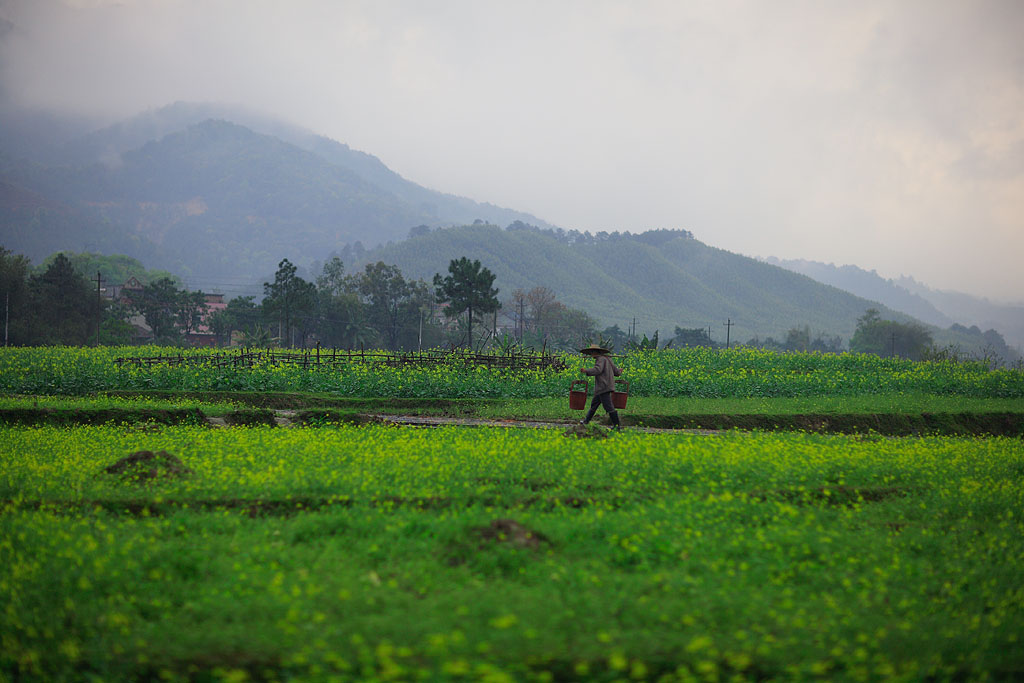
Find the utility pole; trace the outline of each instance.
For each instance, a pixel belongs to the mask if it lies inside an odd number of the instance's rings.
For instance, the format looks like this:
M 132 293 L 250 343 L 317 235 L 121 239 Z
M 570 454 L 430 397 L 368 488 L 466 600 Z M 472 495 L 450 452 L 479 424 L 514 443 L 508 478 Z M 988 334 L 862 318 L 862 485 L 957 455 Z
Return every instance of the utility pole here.
M 4 338 L 4 347 L 8 346 L 8 336 L 9 314 L 9 292 L 5 292 L 5 315 Z
M 727 318 L 727 323 L 724 324 L 727 328 L 727 344 L 726 348 L 728 349 L 730 345 L 730 337 L 731 327 L 733 324 L 730 319 Z
M 895 332 L 894 330 L 891 334 L 891 352 L 890 356 L 895 358 Z
M 97 271 L 96 278 L 97 307 L 96 312 L 96 334 L 94 346 L 99 346 L 99 339 L 101 323 L 102 310 L 101 287 L 102 279 L 100 271 Z
M 524 315 L 525 299 L 520 297 L 519 304 L 519 342 L 523 344 L 525 328 L 524 327 Z

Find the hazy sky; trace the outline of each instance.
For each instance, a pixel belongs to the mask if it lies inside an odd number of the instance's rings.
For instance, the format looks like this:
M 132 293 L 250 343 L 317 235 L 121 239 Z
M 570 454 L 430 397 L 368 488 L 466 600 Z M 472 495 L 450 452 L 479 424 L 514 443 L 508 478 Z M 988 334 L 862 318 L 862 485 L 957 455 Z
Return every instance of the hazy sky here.
M 13 23 L 0 54 L 0 94 L 14 103 L 68 109 L 114 119 L 181 100 L 238 103 L 278 115 L 376 156 L 394 170 L 421 185 L 528 212 L 567 229 L 640 231 L 653 228 L 687 228 L 706 243 L 743 254 L 855 264 L 890 278 L 907 273 L 933 287 L 956 289 L 1000 299 L 1024 299 L 1024 0 L 711 0 L 707 2 L 623 0 L 396 1 L 258 0 L 0 0 L 0 16 Z

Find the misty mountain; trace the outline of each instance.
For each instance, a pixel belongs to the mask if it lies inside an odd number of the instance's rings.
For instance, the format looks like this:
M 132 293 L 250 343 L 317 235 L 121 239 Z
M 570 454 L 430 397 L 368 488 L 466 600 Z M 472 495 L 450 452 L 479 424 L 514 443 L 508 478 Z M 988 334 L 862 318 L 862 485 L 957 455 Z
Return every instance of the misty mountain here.
M 428 213 L 423 223 L 434 225 L 455 225 L 471 223 L 477 219 L 504 225 L 519 220 L 543 227 L 554 227 L 528 214 L 428 189 L 405 179 L 390 169 L 376 157 L 300 127 L 243 107 L 222 104 L 178 102 L 159 109 L 143 113 L 124 121 L 69 141 L 62 146 L 61 163 L 67 165 L 88 165 L 98 162 L 117 163 L 122 155 L 147 143 L 209 120 L 228 121 L 315 154 L 331 164 L 350 170 L 369 183 Z M 361 239 L 368 244 L 377 243 L 371 236 Z
M 61 146 L 58 165 L 87 166 L 97 162 L 115 163 L 121 155 L 205 121 L 214 120 L 227 121 L 305 149 L 305 141 L 317 136 L 308 130 L 243 107 L 224 104 L 177 102 L 161 108 L 144 112 L 123 121 L 98 129 L 64 142 Z
M 983 329 L 993 328 L 999 330 L 1012 345 L 1019 347 L 1024 346 L 1024 305 L 994 303 L 987 299 L 959 292 L 932 289 L 909 277 L 900 277 L 896 282 L 930 302 L 937 308 L 964 325 L 973 326 Z
M 554 227 L 532 215 L 428 189 L 405 179 L 390 169 L 376 157 L 284 121 L 241 106 L 211 103 L 178 102 L 158 109 L 141 113 L 129 119 L 62 142 L 58 151 L 50 151 L 46 157 L 51 165 L 89 166 L 96 163 L 119 164 L 122 156 L 148 143 L 210 120 L 228 121 L 315 154 L 330 163 L 351 171 L 378 188 L 390 192 L 426 213 L 423 223 L 434 225 L 454 225 L 470 223 L 477 219 L 503 224 L 521 220 L 545 227 Z M 361 241 L 375 245 L 376 240 L 369 235 Z M 44 137 L 47 127 L 35 138 Z M 57 137 L 64 141 L 66 134 Z
M 605 324 L 626 328 L 636 318 L 638 330 L 671 335 L 675 327 L 710 328 L 713 338 L 723 340 L 730 321 L 732 340 L 784 335 L 789 328 L 808 326 L 811 332 L 850 339 L 858 317 L 868 308 L 880 308 L 884 317 L 899 320 L 918 318 L 945 328 L 950 321 L 916 293 L 866 278 L 855 268 L 833 287 L 791 271 L 704 245 L 687 233 L 669 232 L 578 239 L 526 214 L 426 189 L 397 175 L 374 156 L 280 121 L 225 106 L 176 104 L 85 135 L 69 136 L 83 121 L 22 118 L 23 144 L 0 149 L 0 245 L 38 261 L 59 250 L 126 254 L 154 267 L 209 282 L 268 280 L 283 257 L 301 266 L 347 251 L 350 270 L 369 260 L 396 264 L 408 275 L 429 280 L 457 256 L 477 257 L 494 272 L 506 297 L 514 288 L 550 287 L 564 304 L 585 310 Z M 955 331 L 936 334 L 936 341 L 970 347 L 970 335 Z M 51 144 L 32 147 L 26 141 L 44 139 L 49 125 Z M 431 230 L 423 226 L 463 226 Z
M 766 262 L 806 275 L 820 282 L 831 285 L 865 298 L 881 302 L 893 309 L 901 311 L 931 325 L 947 327 L 956 321 L 946 315 L 925 299 L 891 280 L 884 279 L 874 271 L 868 271 L 852 265 L 839 266 L 801 259 L 790 260 L 768 257 Z
M 936 290 L 906 276 L 895 280 L 882 278 L 874 271 L 868 271 L 852 265 L 839 266 L 806 260 L 784 260 L 772 257 L 767 262 L 808 276 L 820 282 L 840 288 L 865 298 L 877 301 L 929 324 L 945 329 L 955 324 L 969 327 L 973 326 L 982 330 L 997 329 L 1009 345 L 1017 347 L 1024 345 L 1024 305 L 997 304 L 982 298 L 962 293 Z
M 0 203 L 0 226 L 5 246 L 38 260 L 58 249 L 81 250 L 84 245 L 99 245 L 151 261 L 151 265 L 187 275 L 233 277 L 272 271 L 284 254 L 298 262 L 313 260 L 345 243 L 360 242 L 370 246 L 405 237 L 414 226 L 460 224 L 478 220 L 543 222 L 529 215 L 422 188 L 392 172 L 375 157 L 287 125 L 262 122 L 303 146 L 226 121 L 209 119 L 166 134 L 177 124 L 206 112 L 200 107 L 176 106 L 96 132 L 63 147 L 63 165 L 48 165 L 3 155 L 0 178 L 13 192 L 30 193 L 42 201 L 90 217 L 79 222 L 79 232 L 73 235 L 49 212 L 41 211 L 27 219 L 17 205 Z M 164 134 L 159 138 L 136 146 L 144 139 Z

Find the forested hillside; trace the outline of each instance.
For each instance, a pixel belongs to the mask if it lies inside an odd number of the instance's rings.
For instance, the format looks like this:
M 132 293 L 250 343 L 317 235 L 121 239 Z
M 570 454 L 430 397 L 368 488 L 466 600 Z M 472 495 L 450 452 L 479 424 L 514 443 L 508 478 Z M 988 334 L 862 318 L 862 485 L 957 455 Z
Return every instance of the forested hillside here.
M 711 328 L 712 338 L 725 341 L 727 320 L 732 322 L 731 341 L 745 341 L 757 336 L 784 337 L 787 330 L 797 326 L 847 339 L 853 334 L 857 319 L 868 307 L 880 308 L 888 318 L 909 321 L 909 316 L 886 309 L 880 305 L 775 266 L 707 246 L 683 231 L 663 231 L 656 240 L 626 234 L 574 240 L 563 233 L 513 226 L 508 231 L 492 225 L 475 225 L 433 231 L 359 255 L 343 253 L 356 269 L 364 263 L 381 261 L 396 265 L 407 275 L 428 280 L 446 267 L 450 259 L 466 256 L 479 260 L 496 275 L 501 298 L 508 299 L 513 290 L 548 286 L 565 305 L 587 311 L 603 325 L 618 325 L 625 330 L 636 317 L 636 330 L 671 336 L 675 328 Z

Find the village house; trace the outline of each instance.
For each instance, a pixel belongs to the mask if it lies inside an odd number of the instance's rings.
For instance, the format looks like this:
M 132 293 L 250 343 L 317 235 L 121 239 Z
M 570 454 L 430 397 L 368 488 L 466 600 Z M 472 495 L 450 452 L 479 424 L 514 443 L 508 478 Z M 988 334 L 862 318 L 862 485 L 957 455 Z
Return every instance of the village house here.
M 209 323 L 211 317 L 215 312 L 225 310 L 227 306 L 223 294 L 204 294 L 205 300 L 205 308 L 202 314 L 201 320 L 197 328 L 186 336 L 187 343 L 191 346 L 216 347 L 219 342 L 219 338 L 212 330 Z

